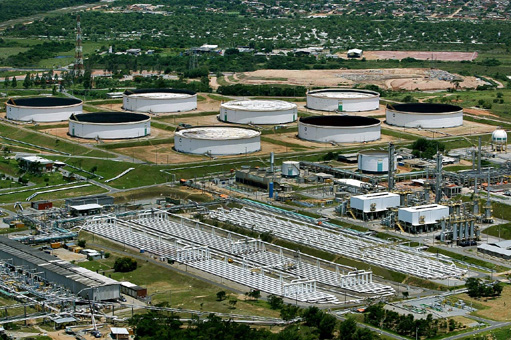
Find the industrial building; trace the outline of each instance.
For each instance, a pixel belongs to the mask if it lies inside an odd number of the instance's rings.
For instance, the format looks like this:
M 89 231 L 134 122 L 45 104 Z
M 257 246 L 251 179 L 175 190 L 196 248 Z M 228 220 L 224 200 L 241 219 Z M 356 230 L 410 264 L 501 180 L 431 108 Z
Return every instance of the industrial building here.
M 36 171 L 41 172 L 52 172 L 54 165 L 54 161 L 39 156 L 31 155 L 25 155 L 19 154 L 15 156 L 21 169 L 27 171 L 32 172 Z
M 122 281 L 121 283 L 120 281 L 121 289 L 121 293 L 137 299 L 139 298 L 143 298 L 147 296 L 147 288 L 144 288 L 127 281 Z
M 384 151 L 374 150 L 367 150 L 359 152 L 358 157 L 358 169 L 365 173 L 371 173 L 378 174 L 387 173 L 389 169 L 389 156 L 388 152 Z M 394 167 L 393 171 L 397 170 L 397 163 L 395 160 L 393 163 Z
M 65 121 L 73 114 L 78 114 L 82 113 L 83 104 L 81 100 L 72 98 L 48 97 L 38 97 L 36 98 L 22 98 L 16 99 L 10 98 L 6 103 L 6 118 L 17 121 L 34 122 L 52 122 Z
M 256 168 L 246 167 L 235 171 L 235 178 L 236 182 L 260 188 L 268 190 L 272 182 L 276 187 L 280 185 L 280 179 L 276 178 L 275 174 L 268 169 L 264 168 Z
M 87 204 L 97 204 L 105 206 L 112 205 L 114 204 L 114 197 L 106 195 L 97 195 L 93 196 L 90 196 L 74 198 L 69 198 L 65 200 L 65 203 L 66 207 L 73 206 L 75 206 Z
M 254 124 L 258 125 L 271 124 L 282 124 L 294 122 L 297 118 L 297 104 L 279 100 L 238 100 L 236 101 L 231 101 L 221 104 L 219 119 L 225 122 L 241 124 Z
M 52 283 L 65 288 L 77 295 L 85 299 L 98 301 L 119 299 L 120 295 L 120 284 L 114 280 L 84 268 L 76 266 L 67 261 L 61 260 L 53 256 L 13 240 L 4 237 L 0 237 L 0 259 L 8 263 L 12 270 L 20 270 L 32 275 L 42 282 Z
M 408 103 L 406 104 L 388 104 L 386 111 L 386 123 L 390 125 L 409 128 L 445 128 L 461 126 L 463 123 L 463 109 L 459 106 L 447 104 L 423 103 Z
M 197 108 L 197 96 L 195 92 L 187 90 L 173 89 L 140 89 L 136 90 L 126 90 L 123 95 L 123 109 L 129 111 L 151 113 L 160 113 L 183 112 L 194 110 Z
M 377 119 L 369 117 L 342 115 L 337 115 L 333 116 L 323 116 L 301 117 L 298 123 L 298 137 L 305 140 L 324 143 L 350 143 L 375 141 L 381 139 L 381 122 Z
M 384 192 L 379 193 L 375 193 L 362 195 L 352 196 L 350 199 L 350 206 L 352 210 L 355 215 L 363 220 L 372 219 L 380 216 L 384 213 L 390 208 L 395 208 L 400 206 L 400 195 L 394 193 Z
M 97 113 L 77 114 L 73 114 L 69 119 L 69 136 L 90 139 L 127 139 L 143 137 L 150 134 L 151 119 L 148 115 L 137 113 L 113 112 L 95 112 Z
M 307 108 L 315 110 L 337 112 L 351 112 L 370 111 L 379 109 L 379 102 L 380 94 L 377 92 L 367 90 L 351 89 L 320 89 L 307 92 Z
M 176 151 L 186 153 L 208 155 L 212 156 L 219 155 L 235 155 L 253 153 L 261 150 L 260 137 L 261 133 L 254 129 L 234 127 L 214 126 L 202 126 L 183 129 L 176 132 L 174 138 L 175 147 Z
M 436 230 L 440 224 L 440 220 L 449 216 L 449 207 L 437 204 L 430 204 L 426 205 L 409 207 L 403 207 L 398 209 L 398 219 L 401 226 L 407 231 L 413 233 L 426 232 Z
M 478 252 L 497 257 L 507 260 L 511 260 L 511 240 L 499 241 L 501 242 L 482 244 L 477 246 L 477 250 Z

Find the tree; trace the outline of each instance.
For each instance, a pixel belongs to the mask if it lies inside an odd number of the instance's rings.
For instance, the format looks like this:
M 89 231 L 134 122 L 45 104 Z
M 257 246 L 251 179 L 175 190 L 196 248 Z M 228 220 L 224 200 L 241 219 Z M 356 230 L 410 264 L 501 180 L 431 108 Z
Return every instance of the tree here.
M 334 316 L 329 314 L 323 313 L 323 317 L 321 319 L 318 326 L 320 333 L 320 339 L 328 339 L 332 338 L 332 335 L 337 323 L 337 320 Z
M 128 272 L 132 271 L 136 269 L 138 265 L 137 261 L 129 257 L 123 257 L 121 258 L 117 258 L 115 262 L 113 267 L 115 272 Z
M 81 239 L 77 241 L 77 245 L 82 248 L 85 248 L 86 244 L 86 240 L 82 239 Z
M 15 76 L 13 76 L 11 83 L 11 87 L 14 88 L 18 87 L 17 86 L 17 81 Z
M 32 84 L 31 78 L 31 74 L 29 73 L 27 73 L 25 78 L 23 82 L 23 87 L 26 89 L 30 88 Z
M 217 301 L 222 301 L 224 300 L 226 296 L 226 292 L 224 291 L 220 291 L 216 293 L 217 299 Z
M 319 326 L 323 316 L 323 312 L 317 307 L 316 306 L 312 306 L 310 307 L 309 307 L 303 311 L 302 316 L 304 320 L 306 325 L 309 326 L 319 328 Z
M 7 75 L 4 79 L 4 87 L 7 89 L 8 88 L 10 83 L 9 82 L 9 78 Z
M 251 290 L 250 292 L 246 293 L 247 296 L 255 300 L 259 299 L 261 297 L 261 293 L 260 290 Z
M 300 309 L 298 306 L 290 305 L 291 304 L 287 304 L 283 306 L 282 307 L 280 311 L 280 317 L 284 320 L 288 321 L 292 320 L 296 318 Z
M 236 298 L 232 298 L 229 300 L 229 304 L 232 306 L 229 308 L 234 309 L 235 309 L 235 305 L 237 304 L 237 300 Z
M 341 323 L 339 327 L 339 330 L 340 340 L 353 340 L 356 332 L 357 330 L 357 324 L 353 317 L 349 317 Z
M 270 308 L 275 310 L 277 309 L 281 309 L 283 306 L 284 305 L 283 300 L 281 297 L 275 295 L 271 295 L 269 296 L 268 297 L 268 303 L 270 304 Z
M 412 145 L 412 153 L 414 156 L 428 159 L 432 159 L 438 151 L 443 152 L 445 149 L 445 145 L 435 140 L 430 140 L 423 138 L 418 138 Z

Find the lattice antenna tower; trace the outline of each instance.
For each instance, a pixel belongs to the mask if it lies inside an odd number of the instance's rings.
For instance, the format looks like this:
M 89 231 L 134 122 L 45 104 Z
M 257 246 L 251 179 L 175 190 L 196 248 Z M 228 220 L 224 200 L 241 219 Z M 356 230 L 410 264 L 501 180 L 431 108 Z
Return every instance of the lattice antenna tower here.
M 82 41 L 82 36 L 80 19 L 80 15 L 78 15 L 77 18 L 76 39 L 75 55 L 74 72 L 74 77 L 83 76 L 84 72 L 83 54 Z

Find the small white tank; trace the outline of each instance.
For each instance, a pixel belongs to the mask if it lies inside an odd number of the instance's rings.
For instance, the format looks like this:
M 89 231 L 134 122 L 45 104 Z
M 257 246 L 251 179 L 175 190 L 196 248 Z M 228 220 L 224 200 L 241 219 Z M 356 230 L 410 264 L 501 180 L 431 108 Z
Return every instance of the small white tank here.
M 300 166 L 299 162 L 295 161 L 285 161 L 282 163 L 282 167 L 281 171 L 282 177 L 298 177 L 300 174 Z
M 503 151 L 507 150 L 507 132 L 501 128 L 497 128 L 492 134 L 492 149 L 495 151 Z

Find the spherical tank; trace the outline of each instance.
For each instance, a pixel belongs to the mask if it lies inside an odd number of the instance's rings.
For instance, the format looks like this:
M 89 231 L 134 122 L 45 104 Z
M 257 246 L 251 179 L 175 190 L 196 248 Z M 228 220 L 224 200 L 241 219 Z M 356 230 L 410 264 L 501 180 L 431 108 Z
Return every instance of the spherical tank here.
M 297 106 L 296 104 L 278 100 L 241 100 L 237 101 L 231 101 L 221 104 L 219 118 L 221 121 L 241 124 L 283 124 L 295 121 L 297 117 Z
M 353 112 L 377 110 L 379 107 L 379 93 L 374 91 L 353 89 L 320 89 L 307 92 L 307 107 L 310 109 L 324 111 Z
M 65 121 L 73 114 L 77 114 L 82 113 L 82 100 L 71 98 L 47 97 L 38 97 L 36 98 L 22 98 L 14 99 L 10 98 L 6 103 L 6 117 L 11 120 L 32 122 L 52 122 Z
M 212 126 L 204 126 L 200 127 L 194 127 L 180 130 L 176 132 L 174 137 L 175 149 L 180 152 L 195 154 L 222 155 L 229 155 L 246 154 L 256 152 L 261 149 L 260 136 L 260 132 L 253 129 L 234 127 Z
M 460 126 L 463 124 L 463 109 L 458 106 L 446 104 L 422 103 L 411 103 L 407 104 L 403 104 L 387 105 L 386 114 L 386 124 L 410 128 L 444 128 Z
M 298 125 L 298 137 L 305 140 L 327 143 L 345 143 L 366 142 L 380 139 L 381 135 L 381 122 L 377 119 L 369 117 L 340 115 L 334 116 L 316 116 L 300 118 Z

